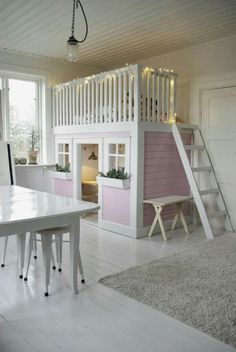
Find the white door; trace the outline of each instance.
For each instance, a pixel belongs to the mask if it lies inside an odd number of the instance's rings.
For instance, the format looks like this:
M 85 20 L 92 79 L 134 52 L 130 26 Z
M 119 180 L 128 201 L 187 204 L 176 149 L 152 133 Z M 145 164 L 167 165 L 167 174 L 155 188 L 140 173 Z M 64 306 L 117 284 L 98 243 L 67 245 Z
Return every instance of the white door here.
M 236 87 L 224 88 L 207 90 L 202 92 L 202 99 L 201 114 L 202 112 L 201 128 L 216 174 L 218 180 L 235 230 L 236 228 Z

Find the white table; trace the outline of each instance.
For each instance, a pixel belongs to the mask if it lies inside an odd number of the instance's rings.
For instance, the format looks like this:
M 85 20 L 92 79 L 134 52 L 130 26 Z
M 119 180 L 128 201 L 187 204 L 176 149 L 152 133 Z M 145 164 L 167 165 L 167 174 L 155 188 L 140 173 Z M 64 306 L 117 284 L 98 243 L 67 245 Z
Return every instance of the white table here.
M 151 199 L 145 200 L 144 199 L 143 203 L 151 204 L 154 207 L 156 214 L 150 229 L 149 232 L 148 236 L 152 236 L 155 227 L 158 221 L 161 231 L 164 240 L 167 240 L 167 238 L 164 226 L 162 221 L 161 214 L 165 206 L 169 205 L 176 204 L 176 213 L 170 230 L 174 230 L 175 227 L 179 218 L 181 219 L 181 222 L 183 226 L 186 233 L 189 233 L 188 227 L 183 213 L 181 209 L 184 202 L 189 201 L 194 198 L 190 196 L 176 195 L 172 195 L 170 196 L 169 196 Z
M 77 277 L 78 271 L 77 267 L 78 261 L 78 255 L 80 232 L 80 215 L 99 209 L 97 204 L 64 197 L 28 189 L 16 186 L 0 186 L 0 236 L 18 234 L 18 239 L 19 249 L 23 255 L 25 244 L 25 236 L 26 232 L 35 231 L 48 228 L 58 227 L 64 225 L 70 225 L 70 247 L 71 269 L 71 277 L 74 292 L 78 294 L 78 284 Z M 23 264 L 21 260 L 20 266 L 20 270 L 23 271 Z M 25 258 L 22 254 L 20 257 Z

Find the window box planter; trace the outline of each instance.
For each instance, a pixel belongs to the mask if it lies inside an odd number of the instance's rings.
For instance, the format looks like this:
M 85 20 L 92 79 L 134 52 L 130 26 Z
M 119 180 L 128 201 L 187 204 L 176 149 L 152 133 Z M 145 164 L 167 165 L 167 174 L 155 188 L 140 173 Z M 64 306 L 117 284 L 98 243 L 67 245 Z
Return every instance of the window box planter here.
M 52 170 L 49 170 L 49 175 L 50 177 L 64 180 L 72 180 L 72 172 L 60 172 Z
M 130 188 L 130 178 L 122 180 L 123 179 L 118 179 L 106 177 L 98 176 L 96 178 L 98 185 L 102 185 L 117 188 L 126 189 Z

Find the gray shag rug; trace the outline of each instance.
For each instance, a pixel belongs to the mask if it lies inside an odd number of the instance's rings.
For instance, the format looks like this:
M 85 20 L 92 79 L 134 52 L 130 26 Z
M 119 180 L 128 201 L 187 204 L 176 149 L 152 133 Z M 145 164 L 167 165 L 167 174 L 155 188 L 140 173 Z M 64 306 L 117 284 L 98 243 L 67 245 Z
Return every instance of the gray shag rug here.
M 204 243 L 187 251 L 182 252 L 147 263 L 101 279 L 100 282 L 138 301 L 148 305 L 158 310 L 219 340 L 236 348 L 236 234 L 229 234 Z

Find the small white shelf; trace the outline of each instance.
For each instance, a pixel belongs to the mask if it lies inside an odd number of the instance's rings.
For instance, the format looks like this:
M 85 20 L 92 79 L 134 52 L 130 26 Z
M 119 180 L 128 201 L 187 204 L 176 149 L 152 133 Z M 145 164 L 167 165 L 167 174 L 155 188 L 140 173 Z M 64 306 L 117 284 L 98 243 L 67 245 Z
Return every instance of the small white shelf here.
M 72 172 L 60 172 L 52 170 L 49 170 L 49 175 L 50 177 L 64 180 L 72 180 Z
M 130 188 L 130 178 L 122 180 L 122 179 L 109 178 L 107 177 L 97 176 L 96 179 L 98 184 L 110 187 L 125 189 L 126 187 L 126 189 Z

